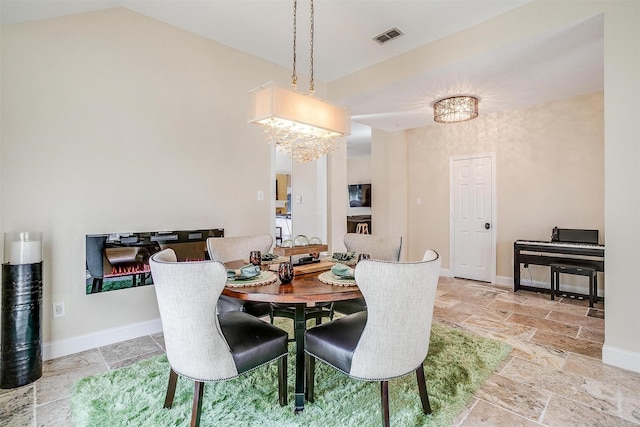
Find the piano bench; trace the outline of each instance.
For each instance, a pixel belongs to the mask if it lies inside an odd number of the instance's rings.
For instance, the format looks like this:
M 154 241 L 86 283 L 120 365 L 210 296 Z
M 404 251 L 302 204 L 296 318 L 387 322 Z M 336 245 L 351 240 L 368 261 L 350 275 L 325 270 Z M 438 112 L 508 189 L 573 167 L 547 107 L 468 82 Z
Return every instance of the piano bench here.
M 559 293 L 560 278 L 560 274 L 569 274 L 589 277 L 589 306 L 593 308 L 594 302 L 598 300 L 597 291 L 597 272 L 594 268 L 564 264 L 550 264 L 551 270 L 551 300 L 554 300 L 555 295 Z

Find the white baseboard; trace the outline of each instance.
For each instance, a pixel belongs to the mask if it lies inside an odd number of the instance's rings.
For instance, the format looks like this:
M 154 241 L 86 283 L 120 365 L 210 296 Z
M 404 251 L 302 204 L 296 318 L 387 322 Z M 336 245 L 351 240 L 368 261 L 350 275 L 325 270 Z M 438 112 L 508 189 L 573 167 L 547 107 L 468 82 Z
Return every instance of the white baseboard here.
M 508 287 L 513 287 L 513 279 L 512 277 L 504 276 L 496 276 L 496 279 L 495 284 L 498 285 Z
M 605 344 L 602 349 L 602 359 L 603 363 L 636 372 L 640 372 L 640 353 L 630 351 L 610 346 Z
M 588 285 L 581 286 L 581 285 L 561 283 L 561 291 L 578 294 L 583 294 L 588 295 Z M 545 290 L 550 291 L 550 282 L 538 281 L 521 278 L 521 285 L 538 288 L 542 291 Z M 513 287 L 513 278 L 509 276 L 496 276 L 496 284 L 511 287 Z M 599 289 L 598 297 L 603 297 L 603 290 Z
M 162 332 L 162 326 L 159 318 L 154 320 L 128 325 L 122 327 L 107 329 L 93 333 L 68 339 L 43 343 L 43 360 L 49 360 L 112 344 L 123 341 L 157 333 Z M 440 276 L 447 277 L 451 277 L 451 273 L 449 269 L 441 269 Z
M 162 332 L 162 326 L 159 318 L 154 320 L 104 330 L 70 339 L 48 342 L 43 344 L 43 359 L 48 360 L 135 338 Z M 603 362 L 615 366 L 634 371 L 640 372 L 640 354 L 618 349 L 604 345 L 603 350 Z M 513 278 L 506 276 L 496 276 L 496 285 L 513 287 Z M 526 282 L 522 284 L 549 289 L 549 284 L 542 282 Z M 451 269 L 440 269 L 440 277 L 452 277 Z M 572 289 L 568 285 L 566 290 L 572 292 L 579 292 Z M 607 356 L 605 361 L 605 352 Z
M 495 285 L 506 287 L 513 287 L 513 278 L 509 276 L 496 276 Z M 549 289 L 550 285 L 544 282 L 531 281 L 527 280 L 526 281 L 522 280 L 521 283 L 527 286 L 539 287 L 543 289 Z M 450 269 L 440 269 L 440 275 L 444 277 L 453 277 Z M 563 285 L 563 291 L 565 288 Z
M 439 273 L 441 277 L 452 277 L 451 271 L 452 270 L 448 269 L 441 268 Z
M 640 353 L 630 351 L 610 346 L 605 344 L 602 349 L 602 360 L 605 364 L 640 373 Z M 549 290 L 550 284 L 545 282 L 525 280 L 521 280 L 522 285 L 534 287 Z M 513 278 L 509 276 L 497 276 L 495 284 L 500 286 L 513 287 Z M 563 284 L 561 289 L 568 292 L 579 293 L 584 293 L 584 287 Z M 441 269 L 440 275 L 444 277 L 451 277 L 451 272 L 447 269 Z
M 64 340 L 55 341 L 44 343 L 43 348 L 43 360 L 48 360 L 72 354 L 123 341 L 157 333 L 162 332 L 162 326 L 159 318 L 154 320 L 132 324 L 121 327 L 108 329 L 85 335 Z

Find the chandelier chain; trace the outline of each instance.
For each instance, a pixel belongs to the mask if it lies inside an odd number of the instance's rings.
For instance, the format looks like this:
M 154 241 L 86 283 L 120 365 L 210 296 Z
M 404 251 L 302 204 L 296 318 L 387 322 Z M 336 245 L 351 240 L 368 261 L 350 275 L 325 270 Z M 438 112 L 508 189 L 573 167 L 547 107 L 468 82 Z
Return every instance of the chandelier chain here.
M 310 0 L 310 94 L 297 93 L 297 0 L 293 0 L 293 67 L 291 76 L 293 91 L 276 87 L 273 82 L 253 90 L 253 98 L 250 122 L 263 126 L 265 139 L 276 146 L 278 151 L 291 156 L 293 160 L 303 163 L 315 160 L 337 149 L 343 137 L 349 134 L 350 120 L 348 110 L 333 105 L 314 96 L 314 36 L 315 18 L 314 0 Z
M 313 94 L 315 89 L 314 84 L 314 4 L 313 0 L 310 0 L 310 93 Z
M 297 81 L 296 64 L 297 60 L 296 53 L 297 26 L 297 0 L 294 0 L 293 17 L 293 60 L 292 81 L 292 85 L 295 91 L 297 87 Z

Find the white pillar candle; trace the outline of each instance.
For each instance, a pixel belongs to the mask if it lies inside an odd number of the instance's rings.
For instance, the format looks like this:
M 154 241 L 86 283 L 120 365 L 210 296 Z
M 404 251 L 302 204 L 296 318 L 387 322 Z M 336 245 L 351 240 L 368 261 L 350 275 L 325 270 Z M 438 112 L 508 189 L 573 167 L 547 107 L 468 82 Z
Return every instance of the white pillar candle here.
M 37 263 L 42 261 L 40 241 L 27 241 L 25 242 L 12 242 L 11 246 L 10 263 L 13 264 L 28 264 Z
M 16 233 L 5 233 L 5 262 L 12 264 L 28 264 L 37 263 L 42 261 L 42 234 L 38 232 L 20 232 Z

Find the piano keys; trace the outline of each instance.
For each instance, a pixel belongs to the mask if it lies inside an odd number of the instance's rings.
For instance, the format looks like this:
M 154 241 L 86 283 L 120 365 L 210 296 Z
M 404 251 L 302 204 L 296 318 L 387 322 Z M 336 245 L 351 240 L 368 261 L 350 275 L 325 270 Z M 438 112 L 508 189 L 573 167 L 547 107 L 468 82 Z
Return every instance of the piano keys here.
M 541 241 L 518 240 L 514 242 L 514 292 L 520 289 L 540 292 L 541 291 L 547 292 L 549 289 L 521 285 L 520 274 L 520 264 L 531 265 L 549 266 L 556 263 L 573 265 L 593 268 L 597 271 L 604 272 L 604 245 L 600 245 L 596 243 L 591 243 L 552 241 L 547 242 Z

